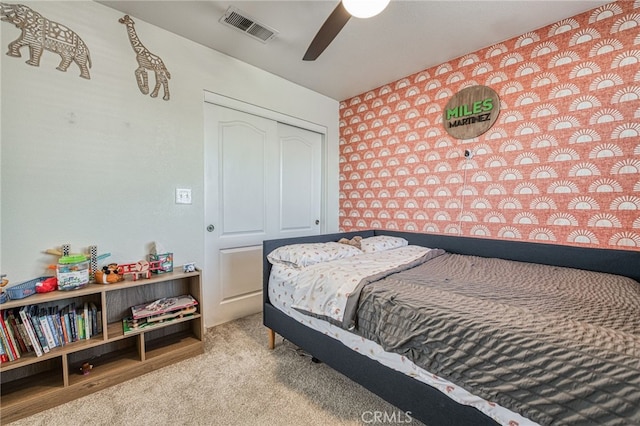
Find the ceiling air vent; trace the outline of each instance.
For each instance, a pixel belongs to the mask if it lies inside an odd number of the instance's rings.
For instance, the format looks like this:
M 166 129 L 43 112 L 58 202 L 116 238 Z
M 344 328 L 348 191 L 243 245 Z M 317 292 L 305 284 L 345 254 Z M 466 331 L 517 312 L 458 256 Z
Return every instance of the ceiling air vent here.
M 225 13 L 220 19 L 219 22 L 236 29 L 261 42 L 266 43 L 274 38 L 278 33 L 277 31 L 263 24 L 258 23 L 254 19 L 244 12 L 234 7 L 230 6 Z

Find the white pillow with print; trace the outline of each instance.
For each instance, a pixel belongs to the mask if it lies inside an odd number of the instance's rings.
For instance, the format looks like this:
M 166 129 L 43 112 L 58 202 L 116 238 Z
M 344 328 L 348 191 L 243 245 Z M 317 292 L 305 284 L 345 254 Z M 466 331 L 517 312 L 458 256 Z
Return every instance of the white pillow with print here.
M 361 239 L 361 250 L 365 253 L 370 253 L 384 251 L 406 246 L 408 245 L 408 241 L 405 238 L 381 235 L 377 236 Z
M 312 265 L 321 262 L 325 262 L 349 257 L 362 254 L 361 250 L 353 246 L 334 242 L 328 242 L 324 243 L 309 243 L 295 244 L 283 246 L 277 248 L 268 254 L 267 258 L 271 264 L 279 263 L 300 268 Z

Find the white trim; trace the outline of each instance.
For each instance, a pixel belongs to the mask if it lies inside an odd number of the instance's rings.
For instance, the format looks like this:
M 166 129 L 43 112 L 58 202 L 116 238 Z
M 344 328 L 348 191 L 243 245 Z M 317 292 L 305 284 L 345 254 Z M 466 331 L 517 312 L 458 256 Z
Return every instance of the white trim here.
M 305 120 L 252 104 L 212 92 L 204 91 L 204 102 L 211 103 L 258 116 L 311 131 L 322 134 L 326 142 L 327 127 Z

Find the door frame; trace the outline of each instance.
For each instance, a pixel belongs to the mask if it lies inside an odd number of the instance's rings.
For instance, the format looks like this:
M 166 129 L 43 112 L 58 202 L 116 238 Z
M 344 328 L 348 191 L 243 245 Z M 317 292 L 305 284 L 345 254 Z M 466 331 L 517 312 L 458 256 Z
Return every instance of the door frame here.
M 327 136 L 328 130 L 326 126 L 315 123 L 273 110 L 205 90 L 203 102 L 208 103 L 254 115 L 317 133 L 321 135 L 321 166 L 320 215 L 320 234 L 327 233 L 328 203 L 328 195 L 327 190 L 328 186 L 327 167 L 328 149 Z M 212 276 L 206 267 L 209 257 L 214 254 L 207 252 L 207 231 L 208 219 L 211 213 L 208 209 L 208 203 L 204 202 L 204 208 L 203 239 L 204 267 L 202 271 L 203 289 L 203 296 L 205 304 L 213 297 Z M 205 310 L 205 327 L 213 326 L 213 314 L 207 314 L 208 310 Z M 203 161 L 204 169 L 207 169 L 206 141 L 204 141 Z M 205 172 L 203 186 L 204 194 L 208 193 L 207 175 Z

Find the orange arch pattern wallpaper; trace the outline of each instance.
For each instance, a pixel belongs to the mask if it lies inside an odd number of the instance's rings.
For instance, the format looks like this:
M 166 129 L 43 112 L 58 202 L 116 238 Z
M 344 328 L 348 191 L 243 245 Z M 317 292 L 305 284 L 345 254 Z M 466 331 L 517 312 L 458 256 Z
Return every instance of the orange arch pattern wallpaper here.
M 428 69 L 340 103 L 340 227 L 343 232 L 372 228 L 544 242 L 557 244 L 640 250 L 640 0 L 615 2 Z M 500 97 L 500 115 L 491 130 L 471 140 L 456 140 L 444 130 L 442 116 L 446 103 L 457 91 L 473 85 L 490 86 Z M 470 150 L 474 155 L 467 159 L 463 151 Z

